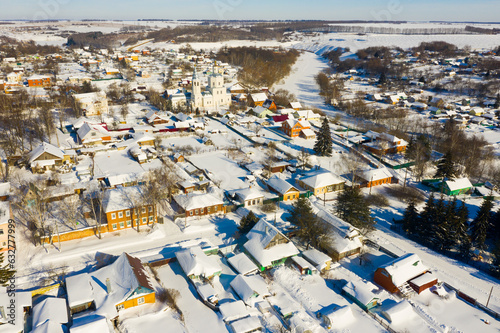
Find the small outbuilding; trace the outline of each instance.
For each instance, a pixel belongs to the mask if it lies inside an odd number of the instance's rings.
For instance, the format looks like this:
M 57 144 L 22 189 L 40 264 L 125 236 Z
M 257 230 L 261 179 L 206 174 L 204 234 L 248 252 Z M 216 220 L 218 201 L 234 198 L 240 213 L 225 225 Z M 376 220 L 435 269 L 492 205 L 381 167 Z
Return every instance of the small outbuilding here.
M 379 298 L 375 296 L 369 286 L 365 283 L 361 281 L 350 281 L 344 286 L 341 293 L 358 305 L 364 310 L 369 310 L 375 307 L 379 304 Z

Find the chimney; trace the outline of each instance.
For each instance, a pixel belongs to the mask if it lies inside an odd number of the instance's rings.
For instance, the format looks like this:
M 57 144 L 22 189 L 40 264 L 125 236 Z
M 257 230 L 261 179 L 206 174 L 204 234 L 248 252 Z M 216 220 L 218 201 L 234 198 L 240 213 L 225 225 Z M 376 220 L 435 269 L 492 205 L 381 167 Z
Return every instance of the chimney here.
M 106 285 L 107 293 L 110 294 L 112 292 L 111 283 L 109 278 L 106 278 Z

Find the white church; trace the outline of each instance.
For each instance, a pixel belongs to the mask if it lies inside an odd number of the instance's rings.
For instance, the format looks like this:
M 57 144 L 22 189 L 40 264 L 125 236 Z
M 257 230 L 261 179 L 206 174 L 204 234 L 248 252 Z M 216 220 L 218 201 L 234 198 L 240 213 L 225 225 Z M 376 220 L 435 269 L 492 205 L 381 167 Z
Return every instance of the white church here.
M 224 79 L 222 75 L 215 73 L 215 70 L 208 78 L 208 85 L 203 93 L 201 90 L 202 84 L 195 67 L 193 74 L 192 81 L 192 92 L 190 102 L 193 109 L 199 108 L 200 109 L 216 109 L 223 106 L 229 106 L 231 103 L 231 95 L 227 91 L 224 85 Z

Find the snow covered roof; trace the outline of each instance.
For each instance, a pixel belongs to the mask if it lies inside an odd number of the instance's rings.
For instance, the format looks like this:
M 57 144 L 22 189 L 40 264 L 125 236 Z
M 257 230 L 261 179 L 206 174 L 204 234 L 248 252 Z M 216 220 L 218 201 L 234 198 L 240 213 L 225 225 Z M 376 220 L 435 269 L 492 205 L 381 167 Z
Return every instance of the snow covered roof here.
M 247 188 L 245 189 L 239 189 L 235 191 L 234 192 L 241 201 L 244 201 L 251 200 L 264 197 L 264 193 L 261 191 L 255 188 Z
M 65 278 L 66 286 L 68 303 L 70 308 L 94 301 L 93 297 L 92 288 L 90 281 L 90 276 L 87 272 L 77 275 Z
M 228 259 L 229 264 L 236 269 L 237 272 L 241 274 L 246 275 L 256 272 L 258 268 L 244 253 L 240 253 Z
M 294 109 L 299 108 L 299 109 L 302 108 L 302 106 L 300 102 L 290 102 L 291 109 L 292 108 Z
M 73 324 L 68 332 L 73 333 L 85 333 L 89 332 L 96 333 L 110 333 L 110 330 L 108 324 L 107 318 L 103 316 L 93 314 L 91 315 L 81 317 L 73 318 Z
M 295 114 L 297 117 L 298 118 L 304 119 L 319 118 L 320 116 L 320 115 L 315 113 L 311 110 L 299 110 L 295 112 Z
M 96 309 L 96 314 L 106 315 L 110 318 L 114 318 L 117 314 L 116 305 L 132 297 L 140 297 L 143 293 L 139 294 L 135 293 L 140 286 L 149 293 L 154 291 L 150 278 L 144 268 L 140 259 L 131 256 L 124 252 L 111 264 L 104 267 L 90 274 L 92 287 Z M 109 293 L 107 289 L 107 279 L 112 290 Z
M 309 248 L 311 249 L 302 252 L 302 256 L 312 263 L 316 266 L 319 266 L 324 264 L 332 260 L 329 256 L 318 250 L 313 248 Z
M 302 134 L 306 137 L 314 137 L 316 136 L 315 132 L 311 129 L 310 128 L 306 128 L 301 130 Z
M 345 181 L 330 172 L 322 172 L 320 173 L 314 174 L 311 176 L 307 176 L 303 178 L 300 178 L 301 181 L 310 187 L 315 189 L 342 183 L 345 183 Z
M 267 182 L 268 186 L 273 187 L 271 188 L 281 194 L 285 194 L 291 190 L 297 190 L 295 187 L 288 182 L 276 176 L 272 176 Z
M 223 319 L 225 322 L 229 322 L 240 319 L 244 317 L 248 316 L 248 312 L 246 308 L 245 304 L 242 300 L 238 300 L 238 301 L 229 302 L 221 304 L 219 308 L 221 314 Z
M 410 304 L 407 300 L 403 300 L 382 312 L 382 313 L 392 324 L 396 325 L 400 323 L 405 322 L 411 321 L 416 314 Z
M 253 111 L 253 113 L 257 114 L 255 115 L 260 115 L 265 112 L 272 112 L 266 108 L 261 106 L 258 106 L 256 107 L 252 109 Z
M 251 94 L 251 96 L 254 102 L 265 102 L 263 101 L 267 100 L 267 95 L 264 93 L 254 93 L 256 94 Z
M 103 208 L 105 213 L 134 208 L 136 202 L 139 202 L 141 197 L 141 193 L 140 189 L 136 186 L 131 186 L 129 187 L 122 187 L 114 189 L 109 189 L 104 192 L 102 203 Z
M 352 280 L 343 287 L 343 291 L 347 293 L 352 296 L 363 304 L 366 305 L 374 299 L 379 299 L 373 293 L 371 289 L 364 282 L 357 280 Z
M 262 267 L 267 267 L 273 264 L 272 262 L 285 258 L 297 255 L 299 252 L 292 242 L 288 241 L 288 242 L 272 246 L 268 248 L 269 243 L 276 237 L 279 235 L 281 237 L 286 238 L 279 230 L 264 219 L 261 219 L 247 234 L 248 241 L 243 246 L 251 255 L 256 260 L 257 260 Z
M 34 328 L 48 321 L 57 324 L 64 324 L 68 322 L 68 313 L 66 304 L 66 300 L 62 298 L 48 297 L 33 307 L 33 316 L 32 320 Z
M 90 125 L 90 124 L 86 122 L 78 129 L 77 133 L 80 139 L 84 140 L 89 133 L 95 133 L 96 138 L 95 139 L 97 140 L 101 138 L 101 136 L 107 136 L 111 135 L 109 133 L 103 126 L 99 125 Z
M 284 122 L 285 123 L 287 123 L 291 129 L 292 128 L 297 124 L 301 124 L 299 125 L 304 128 L 309 128 L 311 127 L 310 123 L 306 120 L 299 120 L 293 119 L 289 119 Z
M 43 323 L 39 325 L 30 332 L 33 333 L 63 333 L 65 332 L 62 327 L 62 324 L 53 322 L 54 321 L 48 320 Z
M 176 252 L 175 255 L 184 272 L 188 276 L 192 276 L 190 275 L 199 276 L 210 277 L 222 271 L 222 269 L 218 263 L 214 259 L 207 256 L 199 246 L 195 246 L 181 251 Z
M 253 332 L 262 328 L 262 326 L 261 322 L 259 318 L 255 316 L 249 316 L 251 317 L 244 318 L 231 323 L 230 325 L 234 333 L 240 333 Z
M 468 188 L 469 188 L 473 186 L 469 180 L 468 178 L 459 178 L 461 179 L 449 180 L 445 181 L 445 182 L 451 192 L 452 191 Z
M 32 163 L 45 152 L 54 156 L 58 158 L 59 159 L 63 159 L 64 157 L 64 152 L 59 148 L 51 144 L 44 142 L 42 142 L 39 146 L 32 150 L 28 155 L 28 163 Z
M 425 285 L 434 281 L 437 281 L 437 277 L 430 272 L 426 272 L 426 273 L 418 277 L 411 280 L 410 282 L 415 285 L 419 287 Z
M 357 177 L 358 176 L 364 180 L 369 182 L 374 181 L 376 181 L 388 178 L 392 178 L 393 176 L 391 172 L 386 168 L 378 168 L 380 169 L 375 169 L 361 170 L 356 172 Z
M 415 254 L 408 253 L 388 263 L 381 267 L 385 269 L 389 274 L 395 286 L 401 286 L 406 282 L 428 271 L 428 267 L 424 266 L 420 258 Z
M 248 305 L 253 306 L 255 300 L 262 300 L 258 297 L 265 297 L 270 295 L 267 284 L 261 276 L 257 275 L 246 276 L 239 274 L 231 281 L 230 285 L 233 289 L 244 302 Z
M 322 314 L 329 319 L 331 324 L 335 326 L 336 329 L 341 328 L 346 326 L 350 324 L 356 320 L 349 305 L 343 305 L 345 306 L 335 307 L 329 309 L 330 311 L 323 313 Z
M 204 194 L 194 194 L 190 193 L 192 194 L 180 195 L 174 196 L 174 200 L 186 211 L 219 205 L 222 205 L 224 202 L 208 193 Z

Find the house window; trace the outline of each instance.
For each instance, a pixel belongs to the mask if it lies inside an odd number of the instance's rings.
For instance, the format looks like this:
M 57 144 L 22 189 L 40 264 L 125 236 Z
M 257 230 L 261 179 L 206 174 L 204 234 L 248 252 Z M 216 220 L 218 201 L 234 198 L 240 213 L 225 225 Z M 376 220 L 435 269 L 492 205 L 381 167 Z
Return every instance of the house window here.
M 381 270 L 382 275 L 387 276 L 385 277 L 390 277 L 388 273 L 384 270 Z
M 124 228 L 124 222 L 120 222 L 120 224 L 119 222 L 120 228 Z
M 146 207 L 142 207 L 142 213 L 146 213 Z
M 212 212 L 211 211 L 211 207 L 208 207 L 207 210 L 208 213 Z
M 116 306 L 117 311 L 123 310 L 124 308 L 124 304 L 120 304 Z
M 153 212 L 153 206 L 149 206 L 149 211 L 150 213 Z
M 142 222 L 144 225 L 147 221 L 147 218 L 145 217 L 142 218 Z
M 112 229 L 115 230 L 117 229 L 117 224 L 115 223 L 113 224 L 112 225 Z
M 197 208 L 195 211 L 196 216 L 197 215 L 199 214 L 199 210 Z
M 126 211 L 126 216 L 129 217 L 131 216 L 129 215 L 131 215 L 129 210 Z
M 214 211 L 218 211 L 218 206 L 215 206 L 214 209 Z
M 191 211 L 188 213 L 192 216 L 193 215 L 193 211 Z
M 149 216 L 149 222 L 153 222 L 153 216 Z
M 123 212 L 119 212 L 118 215 L 119 218 L 123 218 Z
M 0 235 L 3 235 L 4 234 L 4 230 L 2 229 L 0 229 Z
M 116 219 L 116 213 L 112 213 L 111 215 L 111 219 Z
M 131 226 L 131 220 L 127 220 L 126 223 L 128 228 L 129 227 Z
M 145 303 L 145 301 L 144 297 L 141 297 L 137 299 L 138 306 L 139 305 Z

